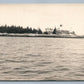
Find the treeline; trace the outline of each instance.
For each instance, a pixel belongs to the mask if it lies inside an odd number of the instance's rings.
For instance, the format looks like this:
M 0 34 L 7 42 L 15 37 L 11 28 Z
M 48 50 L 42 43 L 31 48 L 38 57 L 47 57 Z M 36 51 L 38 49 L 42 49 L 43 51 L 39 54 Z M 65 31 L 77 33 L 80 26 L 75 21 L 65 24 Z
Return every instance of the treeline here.
M 48 31 L 44 31 L 44 33 L 40 28 L 38 29 L 37 29 L 30 27 L 23 28 L 22 26 L 13 26 L 15 25 L 10 26 L 4 25 L 6 26 L 0 26 L 0 33 L 27 33 L 40 34 L 48 34 L 49 32 Z M 55 34 L 56 34 L 56 28 L 55 28 L 52 33 Z
M 40 28 L 38 29 L 32 28 L 30 27 L 24 28 L 20 26 L 13 26 L 15 25 L 10 26 L 4 25 L 6 26 L 0 26 L 0 33 L 35 33 L 42 34 L 43 33 L 41 29 Z
M 4 25 L 6 26 L 0 26 L 0 33 L 26 33 L 39 34 L 75 34 L 74 30 L 73 32 L 69 32 L 68 30 L 59 30 L 55 27 L 54 29 L 50 28 L 47 28 L 46 31 L 43 32 L 40 28 L 38 29 L 37 29 L 30 27 L 23 28 L 22 26 L 13 26 L 15 25 L 10 26 Z

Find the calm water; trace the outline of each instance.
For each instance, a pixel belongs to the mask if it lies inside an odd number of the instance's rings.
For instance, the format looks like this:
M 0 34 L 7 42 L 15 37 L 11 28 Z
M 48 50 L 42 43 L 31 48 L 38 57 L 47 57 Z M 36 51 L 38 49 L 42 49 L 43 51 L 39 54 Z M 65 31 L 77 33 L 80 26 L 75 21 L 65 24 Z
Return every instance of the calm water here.
M 40 38 L 22 37 L 0 37 L 0 80 L 84 80 L 84 39 L 78 39 L 54 38 Z

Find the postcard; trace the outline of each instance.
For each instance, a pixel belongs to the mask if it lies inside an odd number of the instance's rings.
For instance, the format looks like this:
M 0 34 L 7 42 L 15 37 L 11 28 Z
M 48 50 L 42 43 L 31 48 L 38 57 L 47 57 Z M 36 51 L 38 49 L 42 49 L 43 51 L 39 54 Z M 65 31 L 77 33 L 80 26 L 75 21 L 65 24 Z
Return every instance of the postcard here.
M 77 80 L 84 80 L 84 4 L 0 4 L 0 80 L 5 80 L 22 81 L 52 81 L 59 81 L 70 80 L 68 81 Z

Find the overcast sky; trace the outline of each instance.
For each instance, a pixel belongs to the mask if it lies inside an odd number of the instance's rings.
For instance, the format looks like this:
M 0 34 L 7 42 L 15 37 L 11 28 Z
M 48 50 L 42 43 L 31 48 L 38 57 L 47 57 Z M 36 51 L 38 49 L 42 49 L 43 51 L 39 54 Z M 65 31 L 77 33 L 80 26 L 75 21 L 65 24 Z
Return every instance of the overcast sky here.
M 4 24 L 11 25 L 19 25 L 25 27 L 27 26 L 35 28 L 39 28 L 39 27 L 43 30 L 48 27 L 54 28 L 56 26 L 58 29 L 59 27 L 60 24 L 64 25 L 63 26 L 61 29 L 73 30 L 78 34 L 83 34 L 84 36 L 84 4 L 0 4 L 0 25 L 6 25 Z

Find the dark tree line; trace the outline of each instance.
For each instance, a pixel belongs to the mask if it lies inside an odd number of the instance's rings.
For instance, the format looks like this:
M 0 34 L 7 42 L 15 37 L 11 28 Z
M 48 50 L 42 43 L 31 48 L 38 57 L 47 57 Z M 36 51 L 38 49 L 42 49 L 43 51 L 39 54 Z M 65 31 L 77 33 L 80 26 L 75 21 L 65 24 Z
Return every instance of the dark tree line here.
M 0 33 L 27 33 L 40 34 L 48 34 L 48 32 L 46 31 L 43 32 L 40 28 L 38 29 L 37 29 L 30 27 L 23 28 L 22 26 L 13 26 L 15 25 L 10 26 L 4 25 L 6 26 L 0 26 Z M 56 28 L 55 27 L 52 33 L 52 34 L 56 34 L 57 30 L 56 32 Z
M 75 36 L 75 32 L 74 31 L 72 32 L 67 31 L 69 30 L 64 30 L 58 31 L 56 28 L 56 26 L 51 32 L 51 28 L 47 28 L 49 29 L 43 32 L 40 28 L 38 29 L 37 29 L 30 27 L 23 28 L 22 26 L 13 26 L 15 25 L 10 26 L 4 25 L 6 26 L 0 26 L 0 33 L 26 33 L 39 34 L 63 34 L 61 33 L 68 34 L 74 34 Z
M 31 28 L 31 27 L 24 28 L 20 26 L 13 26 L 15 25 L 10 26 L 4 25 L 6 26 L 0 26 L 0 33 L 33 33 L 37 34 L 35 33 L 42 34 L 42 30 L 40 29 Z

